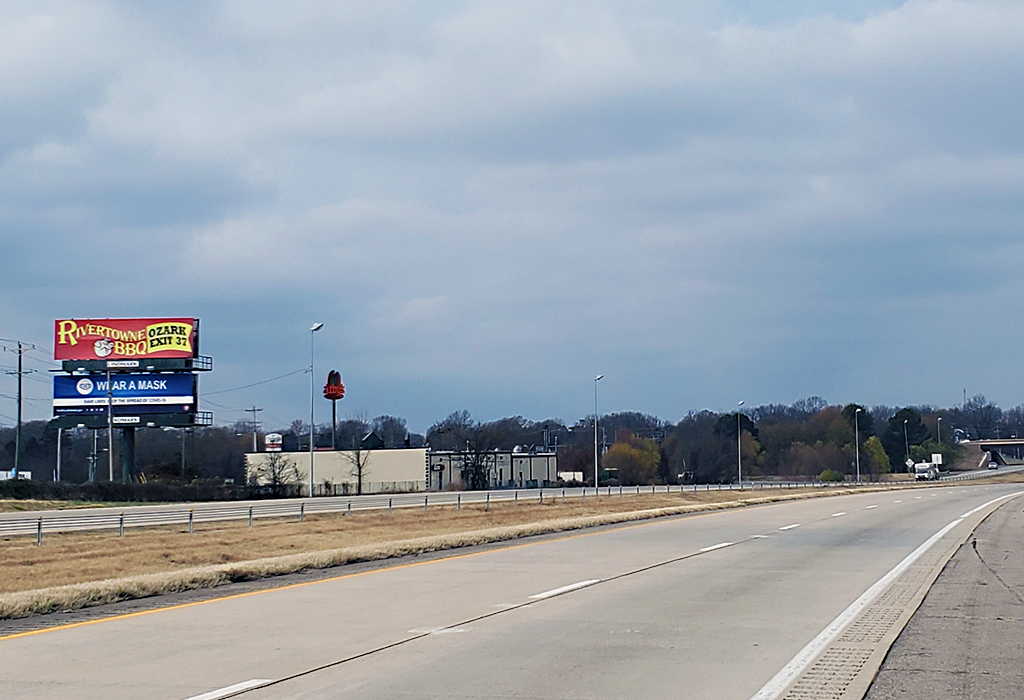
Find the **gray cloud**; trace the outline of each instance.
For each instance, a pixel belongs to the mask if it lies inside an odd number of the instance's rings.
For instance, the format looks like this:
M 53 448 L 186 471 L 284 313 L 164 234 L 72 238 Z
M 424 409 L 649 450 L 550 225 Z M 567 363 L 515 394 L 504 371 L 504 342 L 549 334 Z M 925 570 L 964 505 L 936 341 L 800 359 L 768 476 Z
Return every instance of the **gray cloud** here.
M 487 419 L 507 414 L 574 418 L 588 411 L 593 373 L 605 372 L 604 408 L 645 410 L 673 419 L 694 408 L 794 400 L 810 394 L 869 403 L 954 403 L 963 387 L 1013 406 L 1020 398 L 1003 379 L 1008 350 L 977 351 L 994 326 L 1002 348 L 1022 340 L 1005 321 L 1014 312 L 1024 163 L 1019 132 L 1023 10 L 1016 2 L 838 2 L 779 3 L 394 3 L 207 3 L 186 14 L 159 3 L 53 5 L 43 15 L 30 3 L 8 7 L 0 27 L 0 228 L 1 335 L 46 342 L 53 317 L 194 314 L 203 318 L 203 348 L 218 359 L 203 388 L 216 391 L 285 373 L 308 363 L 308 323 L 323 319 L 317 357 L 343 371 L 350 386 L 346 410 L 406 415 L 416 430 L 461 407 Z M 259 392 L 218 394 L 218 420 L 235 420 L 255 401 L 287 421 L 308 411 L 308 376 L 297 375 Z

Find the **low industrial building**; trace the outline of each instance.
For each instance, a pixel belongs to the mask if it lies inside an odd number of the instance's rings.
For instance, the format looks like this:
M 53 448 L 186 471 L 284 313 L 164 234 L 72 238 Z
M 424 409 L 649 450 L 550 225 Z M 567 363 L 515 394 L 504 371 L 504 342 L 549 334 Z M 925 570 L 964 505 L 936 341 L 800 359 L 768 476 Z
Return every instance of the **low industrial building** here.
M 425 448 L 350 451 L 319 451 L 314 452 L 313 471 L 314 495 L 337 495 L 410 492 L 424 491 L 426 487 L 426 475 L 428 467 L 427 452 Z M 294 464 L 304 485 L 309 483 L 310 452 L 261 452 L 246 454 L 247 480 L 256 477 L 257 482 L 266 485 L 269 481 L 266 474 L 265 464 L 275 456 L 289 460 Z M 358 487 L 358 465 L 362 465 L 362 489 Z
M 473 469 L 475 464 L 480 464 L 485 488 L 531 488 L 553 486 L 558 483 L 556 453 L 537 453 L 510 451 L 475 452 L 433 451 L 429 453 L 430 477 L 429 490 L 435 491 L 440 490 L 466 488 L 469 477 L 467 472 Z
M 478 453 L 433 451 L 423 448 L 347 451 L 318 450 L 314 453 L 313 488 L 317 496 L 452 490 L 469 488 L 473 472 L 477 472 L 483 488 L 539 488 L 556 485 L 559 479 L 556 454 L 509 451 L 498 451 Z M 265 486 L 272 484 L 267 469 L 268 459 L 288 460 L 295 467 L 282 477 L 294 483 L 297 475 L 304 493 L 308 495 L 310 452 L 260 452 L 246 454 L 246 480 Z M 362 483 L 359 489 L 358 468 L 362 465 Z

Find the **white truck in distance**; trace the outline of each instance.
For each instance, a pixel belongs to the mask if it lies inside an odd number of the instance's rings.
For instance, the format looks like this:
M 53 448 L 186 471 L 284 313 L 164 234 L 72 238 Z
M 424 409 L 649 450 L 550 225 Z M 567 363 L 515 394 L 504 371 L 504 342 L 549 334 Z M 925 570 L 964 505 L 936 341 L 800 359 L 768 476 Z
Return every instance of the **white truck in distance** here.
M 938 480 L 939 476 L 939 469 L 937 465 L 931 462 L 924 462 L 914 464 L 914 471 L 916 480 L 921 481 L 925 481 Z

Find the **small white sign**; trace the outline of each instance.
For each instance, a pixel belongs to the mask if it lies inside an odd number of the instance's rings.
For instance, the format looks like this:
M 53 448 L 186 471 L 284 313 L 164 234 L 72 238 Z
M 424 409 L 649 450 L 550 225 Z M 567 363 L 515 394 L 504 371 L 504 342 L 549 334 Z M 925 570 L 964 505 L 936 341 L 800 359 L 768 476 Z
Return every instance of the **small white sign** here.
M 938 465 L 942 464 L 942 453 L 933 453 L 931 456 L 931 460 L 933 464 Z

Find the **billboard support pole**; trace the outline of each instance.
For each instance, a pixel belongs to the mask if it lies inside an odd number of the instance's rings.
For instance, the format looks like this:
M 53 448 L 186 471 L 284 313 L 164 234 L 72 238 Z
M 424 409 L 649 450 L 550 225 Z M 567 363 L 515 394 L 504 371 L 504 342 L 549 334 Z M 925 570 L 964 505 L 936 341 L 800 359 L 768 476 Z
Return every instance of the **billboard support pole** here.
M 122 456 L 121 454 L 122 472 L 122 483 L 130 483 L 131 477 L 135 472 L 135 443 L 136 431 L 134 427 L 125 427 L 121 429 Z
M 113 439 L 112 432 L 113 428 L 112 411 L 112 379 L 110 369 L 107 369 L 106 375 L 107 379 L 108 409 L 108 465 L 109 471 L 108 475 L 109 481 L 113 482 L 114 465 L 113 446 Z
M 57 432 L 56 455 L 56 467 L 54 475 L 54 481 L 58 483 L 61 479 L 61 454 L 62 428 L 58 427 Z
M 89 469 L 88 472 L 88 481 L 91 483 L 95 482 L 97 459 L 97 452 L 98 448 L 97 444 L 98 436 L 98 429 L 91 429 L 92 447 L 88 462 Z

